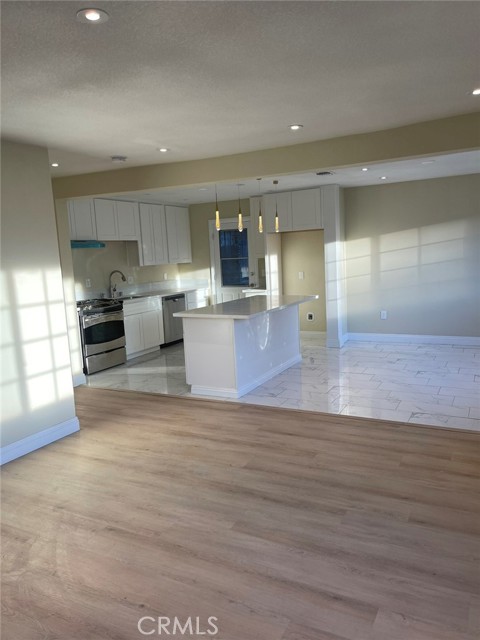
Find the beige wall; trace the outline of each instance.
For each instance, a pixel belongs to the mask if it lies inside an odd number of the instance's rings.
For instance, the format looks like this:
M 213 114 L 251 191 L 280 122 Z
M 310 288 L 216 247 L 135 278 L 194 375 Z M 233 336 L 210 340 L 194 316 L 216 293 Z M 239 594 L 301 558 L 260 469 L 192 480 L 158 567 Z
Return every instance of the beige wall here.
M 480 174 L 439 179 L 349 189 L 345 189 L 346 223 L 346 266 L 348 305 L 348 333 L 389 333 L 458 336 L 479 336 L 480 330 Z M 388 320 L 380 320 L 380 310 L 388 311 Z
M 207 182 L 235 181 L 260 176 L 275 176 L 370 163 L 435 154 L 441 154 L 480 147 L 480 113 L 472 113 L 433 121 L 414 124 L 393 129 L 359 134 L 228 156 L 175 163 L 168 163 L 59 178 L 53 180 L 55 198 L 68 198 L 155 189 L 171 186 L 201 184 Z
M 68 423 L 78 425 L 75 415 L 67 324 L 47 149 L 2 141 L 2 167 L 1 304 L 2 308 L 1 347 L 2 381 L 2 446 L 11 445 L 25 438 Z
M 71 361 L 72 374 L 75 387 L 76 386 L 85 382 L 85 376 L 83 372 L 83 364 L 78 317 L 76 306 L 75 289 L 75 283 L 72 258 L 72 253 L 70 247 L 70 234 L 66 200 L 62 200 L 55 203 L 55 208 L 58 242 L 62 275 L 64 296 L 65 301 Z
M 95 249 L 72 249 L 72 255 L 76 289 L 78 294 L 89 296 L 89 290 L 85 288 L 85 279 L 90 277 L 92 285 L 91 292 L 102 292 L 108 295 L 110 286 L 110 274 L 113 270 L 117 269 L 123 272 L 125 276 L 133 278 L 133 284 L 141 284 L 145 283 L 175 280 L 178 275 L 178 265 L 172 264 L 140 267 L 131 265 L 138 262 L 138 247 L 136 242 L 111 241 L 105 243 L 105 248 Z M 119 278 L 116 289 L 121 290 L 123 284 Z
M 304 331 L 326 331 L 325 279 L 324 236 L 323 230 L 312 230 L 308 231 L 290 232 L 281 234 L 283 293 L 289 295 L 319 295 L 319 299 L 300 305 L 299 309 L 300 321 L 300 329 Z M 314 321 L 307 321 L 307 315 L 310 311 L 314 313 Z M 298 276 L 299 272 L 304 272 L 304 279 L 300 280 Z
M 208 230 L 208 221 L 215 219 L 215 203 L 204 203 L 195 205 L 189 207 L 190 224 L 192 248 L 192 263 L 178 265 L 180 274 L 183 278 L 206 279 L 210 280 L 210 254 Z M 220 218 L 232 218 L 238 216 L 238 200 L 231 201 L 219 202 L 219 206 Z M 243 215 L 248 217 L 250 212 L 248 199 L 242 199 L 240 203 Z

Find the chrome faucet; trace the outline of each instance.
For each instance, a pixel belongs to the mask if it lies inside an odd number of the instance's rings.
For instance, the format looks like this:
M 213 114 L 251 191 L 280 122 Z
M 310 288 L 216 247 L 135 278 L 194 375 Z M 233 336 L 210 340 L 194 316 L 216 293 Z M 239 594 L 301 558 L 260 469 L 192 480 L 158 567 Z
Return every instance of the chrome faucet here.
M 112 276 L 116 273 L 118 273 L 121 277 L 123 282 L 127 281 L 125 276 L 122 272 L 118 270 L 115 270 L 110 273 L 109 279 L 110 277 L 110 290 L 111 298 L 115 298 L 116 296 L 117 288 L 116 284 L 112 284 Z

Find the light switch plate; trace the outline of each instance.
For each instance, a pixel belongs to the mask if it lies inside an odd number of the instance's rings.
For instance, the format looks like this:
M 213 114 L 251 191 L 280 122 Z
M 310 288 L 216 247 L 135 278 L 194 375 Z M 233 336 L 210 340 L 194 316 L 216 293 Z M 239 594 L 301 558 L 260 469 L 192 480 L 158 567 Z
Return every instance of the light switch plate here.
M 299 280 L 303 280 L 304 278 L 304 271 L 300 271 L 299 270 L 298 275 Z
M 91 286 L 91 280 L 90 278 L 86 278 L 85 283 L 85 287 L 87 288 L 91 288 L 92 284 Z

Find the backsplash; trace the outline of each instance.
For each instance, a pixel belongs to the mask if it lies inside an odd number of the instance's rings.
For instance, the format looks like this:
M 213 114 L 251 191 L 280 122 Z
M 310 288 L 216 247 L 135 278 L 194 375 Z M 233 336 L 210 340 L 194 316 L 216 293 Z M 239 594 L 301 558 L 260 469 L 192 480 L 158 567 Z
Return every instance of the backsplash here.
M 72 254 L 76 299 L 80 300 L 110 295 L 110 273 L 118 268 L 128 280 L 124 283 L 120 277 L 116 277 L 117 290 L 126 293 L 142 292 L 146 290 L 165 290 L 176 289 L 180 287 L 192 288 L 209 285 L 191 285 L 194 280 L 179 274 L 178 265 L 172 264 L 142 267 L 130 265 L 128 261 L 127 244 L 132 246 L 128 248 L 136 251 L 135 242 L 110 241 L 105 243 L 105 248 L 97 249 L 73 249 Z M 149 289 L 144 287 L 150 287 L 154 282 L 156 289 Z M 91 287 L 86 286 L 87 280 L 90 280 Z

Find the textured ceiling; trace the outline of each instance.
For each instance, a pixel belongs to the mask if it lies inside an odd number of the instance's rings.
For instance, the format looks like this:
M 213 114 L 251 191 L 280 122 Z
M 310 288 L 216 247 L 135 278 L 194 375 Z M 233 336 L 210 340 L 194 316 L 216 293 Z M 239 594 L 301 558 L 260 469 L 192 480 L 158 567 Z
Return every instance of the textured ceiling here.
M 75 21 L 76 10 L 86 7 L 84 2 L 3 1 L 2 8 L 2 131 L 5 136 L 46 146 L 61 166 L 53 175 L 63 175 L 111 169 L 110 155 L 127 155 L 127 166 L 196 159 L 288 145 L 354 133 L 384 129 L 478 110 L 480 98 L 471 97 L 471 90 L 480 83 L 480 2 L 254 2 L 113 1 L 90 3 L 109 12 L 110 21 L 96 26 Z M 301 122 L 305 127 L 295 134 L 288 129 L 289 123 Z M 168 147 L 168 154 L 160 154 L 157 147 Z

